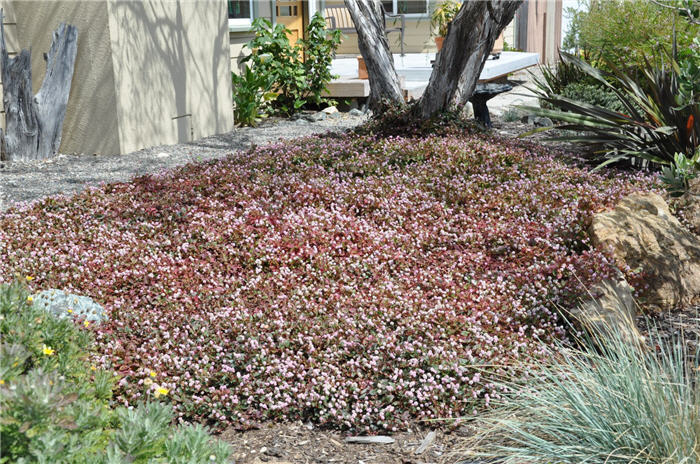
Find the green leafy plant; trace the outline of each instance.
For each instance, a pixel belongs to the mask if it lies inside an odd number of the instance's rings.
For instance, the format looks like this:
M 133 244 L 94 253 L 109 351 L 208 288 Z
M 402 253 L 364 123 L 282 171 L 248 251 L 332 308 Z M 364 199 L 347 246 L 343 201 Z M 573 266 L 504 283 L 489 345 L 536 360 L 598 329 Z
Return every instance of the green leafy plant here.
M 509 108 L 504 111 L 502 115 L 502 119 L 506 122 L 512 122 L 519 121 L 523 115 L 523 113 L 518 110 L 514 108 Z
M 688 48 L 684 49 L 679 52 L 679 74 L 678 78 L 679 82 L 679 95 L 682 106 L 691 105 L 700 101 L 700 38 L 695 38 L 692 45 Z
M 563 89 L 561 95 L 572 100 L 587 103 L 605 108 L 618 112 L 622 112 L 625 110 L 624 106 L 620 101 L 614 91 L 601 85 L 582 83 L 571 83 Z
M 667 186 L 668 191 L 674 196 L 682 196 L 688 189 L 690 180 L 696 178 L 700 173 L 700 148 L 692 158 L 688 158 L 682 153 L 676 153 L 674 157 L 674 162 L 663 168 L 661 179 Z
M 530 74 L 539 88 L 549 94 L 562 94 L 567 86 L 574 84 L 579 84 L 583 83 L 590 84 L 595 84 L 595 79 L 590 78 L 590 76 L 575 64 L 563 59 L 560 52 L 560 59 L 553 65 L 541 65 L 538 68 L 542 77 L 540 78 L 531 72 Z
M 438 37 L 446 37 L 449 25 L 456 15 L 461 7 L 461 2 L 456 0 L 445 0 L 437 4 L 431 14 L 431 29 L 435 31 Z
M 624 108 L 614 92 L 592 78 L 575 64 L 563 59 L 560 52 L 560 59 L 553 65 L 542 65 L 538 68 L 542 77 L 532 74 L 534 83 L 540 90 L 548 95 L 560 95 L 573 100 L 601 106 L 616 111 L 622 111 Z M 554 107 L 542 100 L 540 106 L 551 109 Z
M 700 33 L 700 26 L 679 19 L 677 11 L 662 6 L 654 2 L 636 2 L 624 0 L 589 0 L 580 2 L 578 9 L 569 11 L 572 26 L 564 40 L 564 49 L 574 49 L 583 53 L 587 59 L 605 70 L 608 62 L 630 74 L 635 74 L 646 66 L 646 57 L 660 55 L 664 49 L 670 48 L 675 36 L 679 49 L 686 49 Z
M 266 117 L 270 103 L 276 98 L 277 94 L 270 91 L 271 84 L 265 75 L 254 73 L 246 64 L 244 72 L 239 76 L 232 72 L 232 80 L 234 107 L 234 116 L 236 123 L 240 125 L 255 126 L 262 118 Z
M 652 325 L 648 345 L 630 342 L 623 328 L 610 325 L 593 330 L 592 335 L 583 336 L 578 347 L 559 345 L 552 350 L 547 349 L 548 356 L 535 360 L 526 367 L 530 375 L 524 382 L 505 378 L 497 384 L 505 393 L 491 402 L 493 408 L 476 419 L 476 435 L 462 444 L 461 454 L 491 458 L 497 458 L 498 462 L 543 464 L 560 463 L 640 464 L 645 463 L 687 464 L 700 462 L 700 385 L 698 375 L 698 354 L 692 355 L 682 335 L 669 340 L 661 336 Z
M 600 106 L 573 100 L 550 91 L 546 83 L 539 81 L 533 91 L 552 109 L 532 107 L 522 108 L 541 116 L 545 116 L 564 123 L 557 128 L 581 132 L 581 136 L 565 137 L 567 141 L 584 143 L 605 154 L 608 159 L 600 166 L 626 159 L 637 158 L 664 165 L 674 162 L 676 152 L 690 157 L 694 155 L 700 142 L 700 103 L 694 103 L 678 106 L 682 102 L 679 97 L 678 65 L 672 58 L 667 66 L 653 66 L 647 62 L 647 66 L 638 78 L 633 78 L 609 63 L 614 72 L 608 73 L 595 68 L 578 57 L 562 52 L 561 59 L 575 66 L 597 81 L 600 86 L 614 92 L 623 107 L 623 111 L 619 112 Z M 552 129 L 545 126 L 529 133 Z M 552 140 L 565 140 L 555 136 Z
M 294 47 L 289 40 L 289 32 L 285 26 L 279 23 L 273 26 L 269 21 L 263 18 L 256 19 L 251 27 L 256 36 L 246 45 L 254 52 L 242 60 L 243 63 L 251 62 L 253 71 L 258 82 L 268 86 L 262 89 L 263 93 L 270 91 L 278 94 L 273 105 L 278 112 L 288 115 L 294 114 L 309 103 L 319 104 L 323 102 L 322 93 L 334 76 L 330 73 L 330 65 L 341 40 L 341 34 L 338 30 L 330 32 L 325 29 L 325 19 L 319 14 L 315 14 L 305 31 L 306 38 L 301 40 Z
M 132 409 L 121 406 L 113 410 L 110 404 L 115 377 L 114 373 L 96 367 L 88 361 L 93 340 L 84 323 L 79 328 L 72 320 L 59 317 L 33 305 L 25 284 L 17 282 L 11 284 L 0 284 L 0 401 L 0 441 L 2 448 L 0 463 L 98 464 L 103 463 L 226 463 L 230 452 L 228 446 L 213 439 L 202 426 L 182 426 L 172 430 L 173 413 L 171 405 L 149 401 Z
M 331 64 L 341 40 L 342 34 L 340 30 L 327 31 L 325 18 L 317 12 L 311 19 L 306 30 L 305 38 L 300 41 L 305 59 L 303 65 L 308 88 L 306 96 L 307 101 L 317 105 L 324 102 L 322 95 L 327 88 L 327 84 L 335 77 L 330 71 Z

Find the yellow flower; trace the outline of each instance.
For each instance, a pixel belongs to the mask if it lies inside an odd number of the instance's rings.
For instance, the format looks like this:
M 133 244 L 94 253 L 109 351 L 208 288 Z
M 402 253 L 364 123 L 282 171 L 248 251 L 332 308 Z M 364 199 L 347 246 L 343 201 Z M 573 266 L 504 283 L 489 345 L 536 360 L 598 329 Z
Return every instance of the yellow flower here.
M 26 303 L 31 303 L 33 302 L 33 298 L 32 296 L 28 296 L 26 300 L 28 302 Z
M 33 276 L 27 276 L 25 277 L 27 282 L 31 282 L 34 278 Z
M 146 378 L 143 383 L 147 386 L 149 386 L 153 384 L 153 380 L 149 378 Z
M 157 374 L 155 373 L 157 372 L 151 371 L 150 372 L 150 377 L 155 378 Z
M 86 320 L 87 321 L 83 321 L 85 322 L 83 323 L 85 327 L 88 327 L 90 323 L 90 321 Z
M 0 379 L 0 385 L 4 385 L 5 383 L 6 382 L 2 379 Z
M 55 350 L 48 346 L 44 344 L 42 350 L 44 355 L 51 356 L 55 353 Z
M 92 365 L 91 366 L 90 368 L 92 371 L 96 371 L 97 370 L 96 366 Z
M 68 309 L 67 311 L 70 315 L 73 311 L 72 309 Z
M 154 396 L 157 398 L 162 395 L 165 396 L 169 393 L 169 390 L 163 387 L 158 387 L 155 391 L 155 392 Z

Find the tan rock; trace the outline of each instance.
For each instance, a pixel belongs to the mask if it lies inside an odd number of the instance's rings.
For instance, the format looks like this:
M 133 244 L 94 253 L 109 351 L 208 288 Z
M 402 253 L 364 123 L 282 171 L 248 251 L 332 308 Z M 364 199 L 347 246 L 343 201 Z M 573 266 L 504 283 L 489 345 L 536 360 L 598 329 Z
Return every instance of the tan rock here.
M 590 290 L 591 298 L 572 311 L 572 315 L 590 332 L 597 336 L 601 335 L 608 336 L 613 333 L 619 333 L 624 341 L 641 343 L 644 337 L 639 333 L 636 323 L 637 308 L 633 295 L 633 290 L 621 274 L 617 279 L 611 279 L 601 282 Z
M 691 231 L 700 236 L 700 177 L 689 181 L 689 190 L 677 200 L 676 206 L 681 210 L 684 217 L 689 224 Z
M 680 307 L 686 307 L 700 302 L 700 238 L 686 229 L 671 213 L 667 204 L 659 195 L 651 193 L 643 194 L 639 193 L 630 195 L 619 202 L 614 209 L 596 214 L 593 218 L 590 230 L 593 245 L 601 249 L 609 249 L 620 266 L 628 266 L 632 269 L 641 269 L 647 276 L 646 283 L 650 286 L 643 306 L 656 310 L 668 310 Z

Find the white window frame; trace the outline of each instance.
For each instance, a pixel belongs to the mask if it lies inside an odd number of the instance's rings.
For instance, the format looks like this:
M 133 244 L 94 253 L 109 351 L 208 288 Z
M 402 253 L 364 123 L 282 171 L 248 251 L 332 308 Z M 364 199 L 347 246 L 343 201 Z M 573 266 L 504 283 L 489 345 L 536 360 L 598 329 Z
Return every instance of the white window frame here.
M 426 8 L 426 13 L 407 13 L 403 15 L 407 18 L 425 18 L 430 16 L 430 0 L 425 0 Z M 393 11 L 388 13 L 397 14 L 401 14 L 397 12 L 398 8 L 398 0 L 392 0 L 392 7 Z
M 249 0 L 250 8 L 250 18 L 228 18 L 228 24 L 230 30 L 249 30 L 254 18 L 253 0 Z M 228 15 L 228 0 L 226 6 Z

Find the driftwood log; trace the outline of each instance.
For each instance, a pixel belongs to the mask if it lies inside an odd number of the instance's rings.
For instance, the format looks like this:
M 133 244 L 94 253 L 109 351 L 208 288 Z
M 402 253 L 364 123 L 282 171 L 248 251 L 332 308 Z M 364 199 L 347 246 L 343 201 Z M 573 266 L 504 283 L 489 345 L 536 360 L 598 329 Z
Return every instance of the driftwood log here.
M 449 26 L 443 47 L 437 56 L 427 88 L 415 108 L 420 117 L 427 118 L 443 111 L 464 105 L 472 96 L 481 72 L 497 38 L 501 32 L 512 20 L 523 0 L 466 0 Z
M 379 0 L 345 0 L 345 4 L 355 25 L 358 36 L 358 45 L 367 68 L 370 85 L 369 107 L 379 111 L 385 102 L 400 103 L 404 101 L 397 74 L 395 70 L 393 59 L 384 26 L 383 9 Z
M 9 57 L 5 39 L 4 25 L 0 24 L 0 59 L 3 89 L 3 99 L 5 111 L 5 133 L 0 130 L 1 148 L 0 159 L 9 161 L 16 160 L 31 160 L 48 158 L 56 154 L 60 145 L 62 130 L 74 69 L 77 47 L 77 27 L 62 23 L 53 34 L 50 50 L 45 56 L 47 68 L 45 77 L 38 93 L 34 97 L 32 89 L 31 52 L 23 49 L 14 59 Z M 0 23 L 3 19 L 2 11 L 0 11 Z

